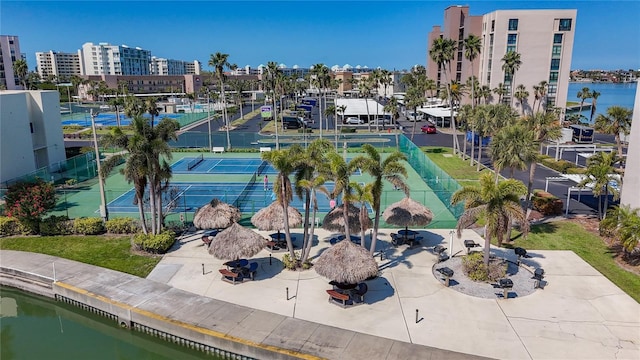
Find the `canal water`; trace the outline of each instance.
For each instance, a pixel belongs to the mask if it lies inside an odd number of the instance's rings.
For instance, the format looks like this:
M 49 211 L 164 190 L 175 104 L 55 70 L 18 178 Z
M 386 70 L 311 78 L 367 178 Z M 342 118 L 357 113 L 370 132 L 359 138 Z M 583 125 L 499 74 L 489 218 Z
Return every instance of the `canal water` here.
M 580 103 L 581 99 L 577 97 L 577 93 L 585 87 L 589 88 L 591 92 L 596 91 L 600 93 L 596 105 L 596 111 L 593 118 L 594 122 L 598 114 L 606 114 L 607 109 L 612 106 L 619 106 L 631 109 L 633 110 L 637 83 L 597 83 L 575 82 L 570 82 L 568 88 L 567 100 Z M 590 119 L 591 109 L 585 110 L 580 114 L 585 116 L 587 120 Z M 586 99 L 584 103 L 592 103 L 594 99 Z
M 70 305 L 5 287 L 0 287 L 0 360 L 45 359 L 53 360 L 84 359 L 100 360 L 127 359 L 143 360 L 182 359 L 190 360 L 201 359 L 217 360 L 221 358 L 171 343 L 136 331 L 120 328 L 117 323 Z

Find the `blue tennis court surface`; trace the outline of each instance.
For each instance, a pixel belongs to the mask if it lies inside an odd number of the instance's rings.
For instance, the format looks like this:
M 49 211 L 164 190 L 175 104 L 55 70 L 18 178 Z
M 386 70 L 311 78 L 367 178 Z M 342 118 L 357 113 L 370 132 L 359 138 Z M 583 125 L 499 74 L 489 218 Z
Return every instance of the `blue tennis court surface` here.
M 259 175 L 269 174 L 268 175 L 276 174 L 279 172 L 270 164 L 258 158 L 205 158 L 200 161 L 198 157 L 185 157 L 171 165 L 173 174 L 190 174 L 205 173 L 228 174 L 251 174 L 257 171 Z M 353 173 L 353 175 L 361 175 L 360 168 Z
M 170 188 L 163 196 L 163 202 L 167 211 L 175 213 L 182 212 L 192 212 L 210 202 L 214 197 L 236 206 L 245 214 L 253 213 L 270 204 L 276 199 L 271 187 L 265 190 L 263 184 L 259 182 L 251 185 L 244 183 L 194 183 L 174 182 L 170 184 Z M 135 195 L 134 189 L 132 189 L 107 204 L 109 212 L 120 213 L 138 213 L 138 206 L 134 203 Z M 330 209 L 328 196 L 319 193 L 317 197 L 319 212 L 328 212 Z M 302 212 L 304 211 L 304 202 L 295 196 L 290 205 Z M 328 183 L 324 185 L 331 191 L 334 183 Z
M 100 113 L 95 116 L 96 126 L 117 126 L 118 122 L 117 123 L 116 113 Z M 74 114 L 75 119 L 67 120 L 62 120 L 62 125 L 76 125 L 88 127 L 91 126 L 91 118 L 88 112 L 83 114 Z M 164 114 L 164 113 L 154 118 L 154 126 L 163 118 L 179 119 L 183 115 L 179 114 Z M 126 117 L 123 113 L 120 113 L 120 124 L 127 127 L 131 122 L 131 118 Z M 150 119 L 150 115 L 145 113 L 143 116 L 148 119 Z

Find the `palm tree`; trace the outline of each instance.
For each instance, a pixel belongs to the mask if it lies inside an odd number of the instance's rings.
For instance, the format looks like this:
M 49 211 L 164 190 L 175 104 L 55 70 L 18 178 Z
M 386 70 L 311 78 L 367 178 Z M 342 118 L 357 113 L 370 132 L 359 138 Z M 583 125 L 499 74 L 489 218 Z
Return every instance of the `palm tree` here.
M 339 105 L 341 106 L 336 106 L 335 111 L 336 109 L 336 118 L 334 122 L 334 128 L 335 146 L 335 150 L 338 151 L 338 136 L 337 125 L 338 121 L 337 114 L 341 114 L 341 117 L 343 121 L 344 119 L 344 113 L 346 110 L 347 106 L 345 105 Z
M 509 105 L 513 106 L 513 96 L 515 80 L 515 74 L 521 65 L 522 62 L 520 53 L 513 51 L 508 51 L 501 60 L 503 62 L 502 69 L 505 73 L 507 79 L 509 79 L 510 97 L 510 101 Z
M 414 85 L 408 88 L 404 98 L 405 106 L 408 108 L 412 109 L 414 113 L 417 113 L 417 108 L 425 103 L 424 93 L 418 86 Z M 417 119 L 414 119 L 413 124 L 411 136 L 411 141 L 413 141 L 417 126 Z
M 480 88 L 479 93 L 480 96 L 483 100 L 483 104 L 485 105 L 489 103 L 491 96 L 491 89 L 488 85 L 484 85 Z
M 351 202 L 350 194 L 352 193 L 351 184 L 349 179 L 351 174 L 357 169 L 351 162 L 348 162 L 336 152 L 331 152 L 326 155 L 326 160 L 328 164 L 328 177 L 332 178 L 334 182 L 334 188 L 331 193 L 331 198 L 337 198 L 341 193 L 342 195 L 343 217 L 345 226 L 345 233 L 346 239 L 350 239 L 349 220 L 349 205 Z
M 276 95 L 277 83 L 279 75 L 281 72 L 276 61 L 269 61 L 267 64 L 267 87 L 271 92 L 271 98 L 273 106 L 273 116 L 275 127 L 276 149 L 279 149 L 278 120 L 277 122 L 278 117 L 276 109 Z
M 593 99 L 591 109 L 590 119 L 590 123 L 593 123 L 593 118 L 595 114 L 596 110 L 597 100 L 601 94 L 601 93 L 594 90 L 594 91 L 591 92 L 591 98 Z
M 539 83 L 538 84 L 533 86 L 534 92 L 534 103 L 532 109 L 535 109 L 535 103 L 538 102 L 538 109 L 535 111 L 539 111 L 540 104 L 541 105 L 542 105 L 544 100 L 545 100 L 548 88 L 548 83 L 544 80 Z
M 375 251 L 376 242 L 379 226 L 380 212 L 383 183 L 383 179 L 388 181 L 394 185 L 394 187 L 401 189 L 408 195 L 408 187 L 402 176 L 407 177 L 407 172 L 405 167 L 401 162 L 407 160 L 406 156 L 397 150 L 383 160 L 376 148 L 369 144 L 363 144 L 362 149 L 366 155 L 354 158 L 351 162 L 355 168 L 359 168 L 373 177 L 373 185 L 372 189 L 374 217 L 374 223 L 373 236 L 370 251 L 372 255 Z
M 372 204 L 374 200 L 373 201 L 372 189 L 374 185 L 373 183 L 361 184 L 357 182 L 351 182 L 350 187 L 353 192 L 349 197 L 351 202 L 358 202 L 360 205 L 359 217 L 360 225 L 360 238 L 361 244 L 360 244 L 363 248 L 366 246 L 365 242 L 366 230 L 364 226 L 366 223 L 368 218 L 366 204 Z
M 208 64 L 210 67 L 214 68 L 214 73 L 218 80 L 220 88 L 221 97 L 223 108 L 222 114 L 224 123 L 226 128 L 227 144 L 227 148 L 231 150 L 231 146 L 229 130 L 229 122 L 227 114 L 227 107 L 225 93 L 224 83 L 225 77 L 224 72 L 225 68 L 230 68 L 232 64 L 228 60 L 229 54 L 218 52 L 214 53 L 216 54 L 211 54 Z
M 601 232 L 606 231 L 616 237 L 621 244 L 626 253 L 630 253 L 637 247 L 640 240 L 640 209 L 631 209 L 629 205 L 622 205 L 620 206 L 616 206 L 608 211 L 608 216 L 600 222 L 600 228 Z
M 474 74 L 474 67 L 473 67 L 475 59 L 477 58 L 481 51 L 482 46 L 481 42 L 481 38 L 475 35 L 471 34 L 463 40 L 464 54 L 465 58 L 470 62 L 471 66 L 471 73 Z M 471 94 L 472 102 L 472 106 L 475 107 L 475 83 L 472 79 Z
M 120 119 L 120 106 L 124 105 L 124 99 L 116 96 L 116 97 L 110 99 L 108 103 L 115 108 L 116 112 L 116 119 L 117 127 L 120 127 L 121 124 Z
M 24 90 L 29 90 L 27 86 L 28 65 L 27 64 L 26 60 L 22 59 L 19 59 L 15 61 L 14 60 L 13 67 L 14 72 L 22 85 Z
M 154 127 L 154 123 L 155 117 L 159 115 L 159 113 L 156 101 L 158 100 L 154 97 L 150 97 L 145 99 L 144 104 L 144 112 L 148 112 L 150 116 L 150 124 L 152 128 Z
M 516 123 L 501 128 L 492 138 L 490 145 L 490 151 L 495 171 L 497 182 L 500 171 L 506 168 L 510 168 L 510 178 L 514 178 L 514 170 L 524 170 L 531 162 L 535 161 L 538 150 L 538 145 L 534 138 L 534 133 L 526 128 L 524 124 L 520 123 Z
M 595 129 L 601 132 L 614 135 L 617 144 L 618 154 L 623 154 L 622 149 L 621 133 L 626 136 L 630 134 L 632 117 L 633 110 L 617 106 L 608 107 L 606 114 L 599 114 L 596 119 L 595 124 Z
M 524 101 L 529 97 L 529 93 L 526 89 L 526 88 L 523 84 L 519 84 L 516 88 L 514 96 L 518 101 L 520 105 L 522 113 L 523 117 L 524 115 Z
M 332 150 L 332 146 L 330 142 L 324 139 L 318 139 L 314 141 L 303 151 L 297 148 L 301 155 L 296 158 L 295 183 L 295 190 L 296 194 L 305 204 L 303 245 L 303 249 L 300 261 L 303 265 L 308 258 L 313 241 L 314 231 L 314 227 L 317 209 L 317 190 L 329 196 L 328 190 L 324 187 L 325 177 L 329 171 L 327 164 L 325 160 L 325 155 Z M 309 221 L 309 212 L 313 208 L 313 218 Z M 308 231 L 309 222 L 312 229 Z
M 323 131 L 322 106 L 323 98 L 323 89 L 326 88 L 330 79 L 329 69 L 325 64 L 320 63 L 312 65 L 311 72 L 315 77 L 315 82 L 318 87 L 319 91 L 319 107 L 320 111 L 319 124 L 319 135 L 322 139 Z
M 429 50 L 429 54 L 432 60 L 438 65 L 438 69 L 441 70 L 443 75 L 446 86 L 450 109 L 450 126 L 452 130 L 453 142 L 453 149 L 454 153 L 459 152 L 460 148 L 458 142 L 453 106 L 453 102 L 450 91 L 451 87 L 448 78 L 447 73 L 451 74 L 451 62 L 454 58 L 457 47 L 457 43 L 454 39 L 438 38 L 433 41 L 431 49 Z
M 249 86 L 248 82 L 246 80 L 238 79 L 234 79 L 229 82 L 232 89 L 235 91 L 236 95 L 236 101 L 237 101 L 240 113 L 240 118 L 244 118 L 243 109 L 243 104 L 242 100 L 243 92 L 247 90 L 248 90 Z
M 464 131 L 463 144 L 463 148 L 462 153 L 464 158 L 466 156 L 467 140 L 466 141 L 467 136 L 467 132 L 471 129 L 472 140 L 471 149 L 471 158 L 472 158 L 471 162 L 473 163 L 473 158 L 474 136 L 473 127 L 471 126 L 473 122 L 471 119 L 473 117 L 473 113 L 474 109 L 472 105 L 466 104 L 461 106 L 460 110 L 458 112 L 458 118 L 460 121 L 460 125 Z
M 492 90 L 494 94 L 498 95 L 498 103 L 501 104 L 504 97 L 504 96 L 508 94 L 508 90 L 507 89 L 504 85 L 503 83 L 499 83 L 497 87 Z
M 593 195 L 598 197 L 598 214 L 600 220 L 603 216 L 602 198 L 604 194 L 604 209 L 607 210 L 608 206 L 608 195 L 612 193 L 615 201 L 619 196 L 619 188 L 612 186 L 612 182 L 619 182 L 620 176 L 616 174 L 616 165 L 620 163 L 621 159 L 615 151 L 609 153 L 605 152 L 599 152 L 589 158 L 587 164 L 587 168 L 584 174 L 585 176 L 584 180 L 577 185 L 583 188 L 588 186 L 592 188 Z
M 294 172 L 298 157 L 302 150 L 297 146 L 293 146 L 289 149 L 283 150 L 275 150 L 268 152 L 264 152 L 261 156 L 263 160 L 269 162 L 278 172 L 277 178 L 274 182 L 274 189 L 277 189 L 276 194 L 277 202 L 283 207 L 284 225 L 285 238 L 291 259 L 296 259 L 291 238 L 288 217 L 288 209 L 289 205 L 292 200 L 292 187 L 290 179 L 290 175 Z
M 536 113 L 524 118 L 522 122 L 534 134 L 534 141 L 540 144 L 540 153 L 542 150 L 542 145 L 545 141 L 558 139 L 561 135 L 562 124 L 561 125 L 557 115 L 552 112 L 547 112 L 543 113 L 537 112 Z M 537 161 L 532 161 L 530 164 L 528 184 L 527 189 L 526 204 L 525 208 L 530 209 L 530 200 L 533 189 L 533 182 L 535 177 L 535 173 L 537 165 Z
M 579 111 L 580 115 L 582 112 L 584 103 L 586 99 L 591 98 L 591 92 L 589 88 L 587 87 L 583 87 L 582 89 L 578 91 L 577 96 L 577 97 L 581 99 Z
M 511 218 L 520 223 L 524 236 L 528 233 L 529 225 L 519 200 L 526 191 L 526 187 L 521 181 L 510 179 L 495 183 L 490 172 L 480 175 L 479 186 L 465 186 L 454 193 L 451 199 L 452 206 L 463 201 L 466 209 L 458 221 L 457 228 L 459 238 L 463 229 L 476 222 L 478 218 L 483 217 L 485 221 L 484 263 L 488 266 L 490 251 L 490 239 L 496 236 L 500 247 L 508 230 Z

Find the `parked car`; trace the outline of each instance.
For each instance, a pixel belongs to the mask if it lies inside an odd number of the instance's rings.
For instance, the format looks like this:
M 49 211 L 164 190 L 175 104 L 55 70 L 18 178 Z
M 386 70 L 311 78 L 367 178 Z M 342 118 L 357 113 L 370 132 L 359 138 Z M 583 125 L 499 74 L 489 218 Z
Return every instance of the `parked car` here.
M 305 128 L 308 126 L 300 118 L 296 117 L 290 117 L 286 116 L 282 118 L 282 125 L 284 129 L 296 129 Z
M 424 114 L 419 112 L 418 113 L 414 112 L 408 112 L 407 111 L 406 116 L 409 121 L 422 121 L 424 117 Z
M 421 128 L 422 133 L 432 134 L 436 134 L 436 126 L 433 124 L 425 124 L 427 125 L 423 125 Z
M 364 124 L 364 120 L 361 119 L 356 117 L 347 117 L 345 121 L 343 122 L 346 124 Z
M 391 124 L 391 119 L 389 118 L 379 118 L 371 121 L 372 126 L 373 125 L 378 125 L 376 124 L 383 125 L 387 125 Z

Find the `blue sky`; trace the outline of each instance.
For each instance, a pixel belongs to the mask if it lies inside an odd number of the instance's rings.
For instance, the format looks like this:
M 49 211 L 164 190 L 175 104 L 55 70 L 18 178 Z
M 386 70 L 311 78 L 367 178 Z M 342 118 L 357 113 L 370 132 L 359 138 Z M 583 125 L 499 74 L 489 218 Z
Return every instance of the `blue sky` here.
M 448 5 L 469 4 L 471 15 L 479 15 L 499 9 L 525 9 L 574 8 L 578 10 L 572 69 L 640 69 L 640 24 L 637 19 L 640 9 L 640 0 L 621 1 L 467 1 L 463 3 L 436 1 L 359 1 L 353 2 L 331 1 L 263 1 L 253 2 L 181 1 L 113 1 L 109 2 L 13 1 L 1 0 L 0 5 L 0 34 L 19 36 L 22 53 L 26 53 L 30 69 L 35 69 L 35 51 L 49 51 L 76 52 L 84 42 L 123 44 L 150 50 L 154 56 L 183 60 L 199 60 L 206 66 L 210 54 L 220 51 L 230 54 L 229 61 L 240 66 L 265 64 L 269 61 L 305 67 L 315 63 L 323 63 L 329 66 L 346 64 L 393 69 L 406 69 L 426 61 L 426 38 L 433 25 L 442 24 L 444 10 Z

